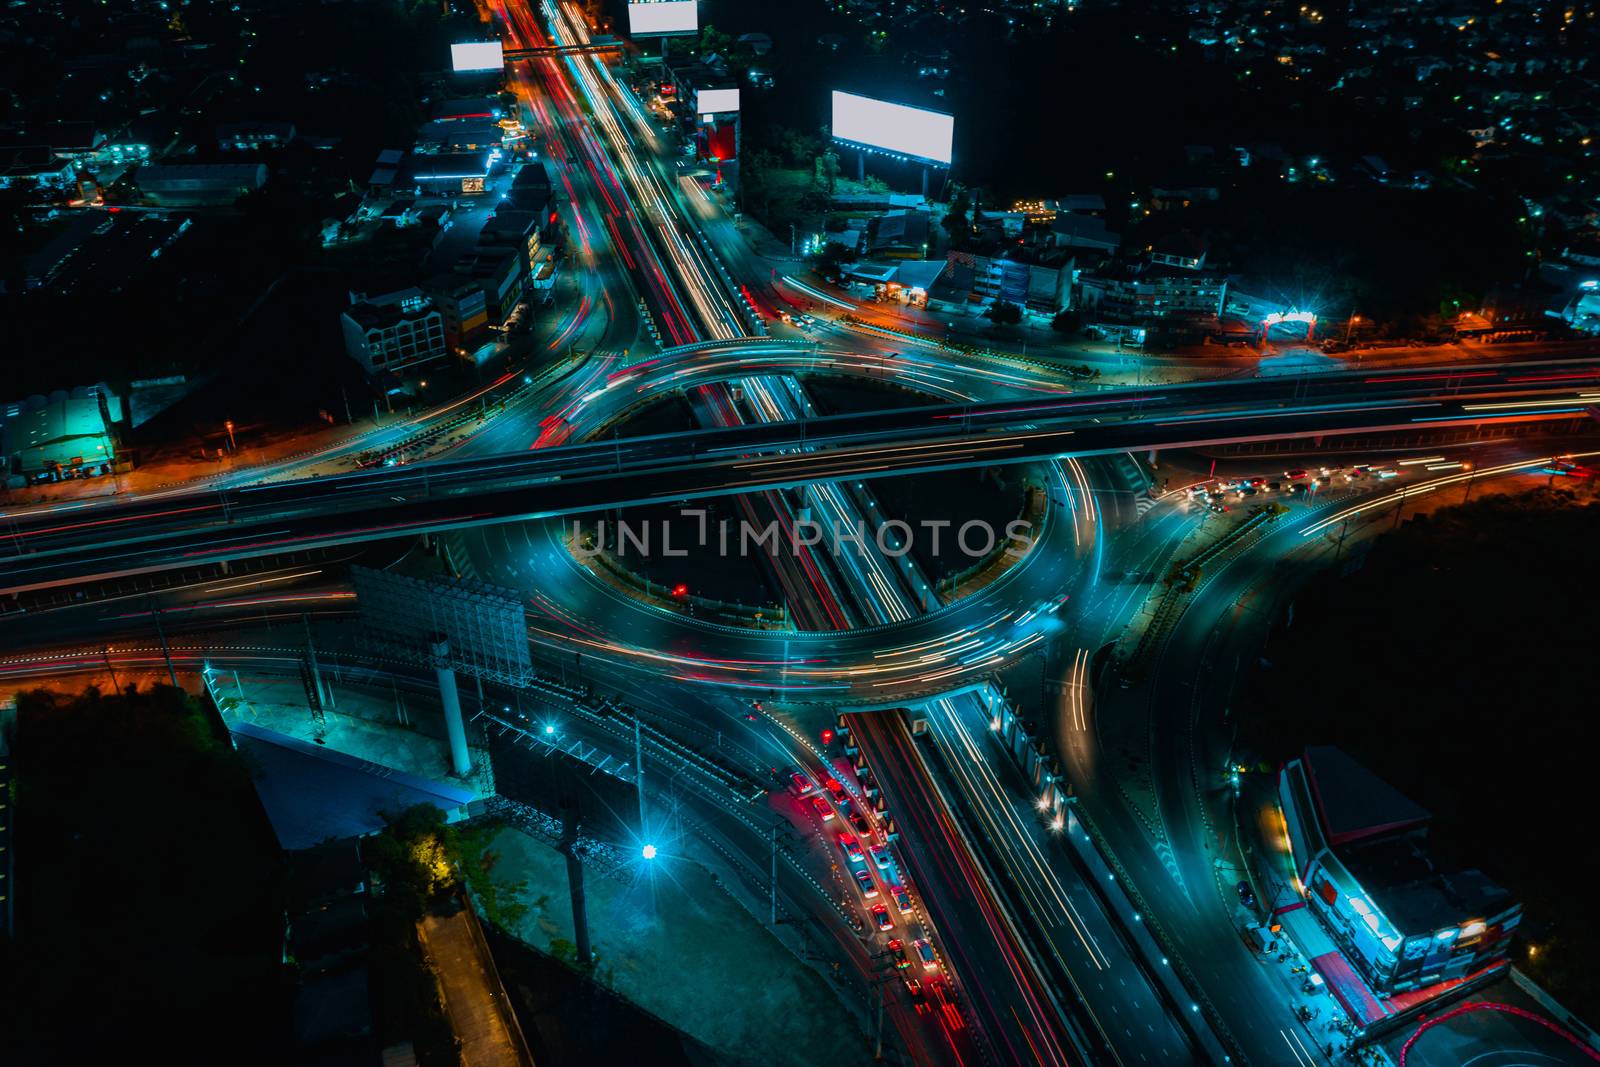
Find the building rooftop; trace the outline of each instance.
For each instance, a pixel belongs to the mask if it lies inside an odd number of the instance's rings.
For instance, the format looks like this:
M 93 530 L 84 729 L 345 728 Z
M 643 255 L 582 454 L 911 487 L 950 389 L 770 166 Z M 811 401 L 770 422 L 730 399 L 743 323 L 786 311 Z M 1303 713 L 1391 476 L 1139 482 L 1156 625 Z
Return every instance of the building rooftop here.
M 1324 831 L 1330 844 L 1336 846 L 1387 833 L 1424 826 L 1431 818 L 1429 812 L 1335 746 L 1312 746 L 1304 751 L 1304 765 Z
M 478 118 L 485 119 L 495 119 L 500 117 L 504 109 L 503 103 L 499 97 L 491 96 L 454 98 L 441 101 L 432 106 L 430 113 L 433 120 L 443 121 Z

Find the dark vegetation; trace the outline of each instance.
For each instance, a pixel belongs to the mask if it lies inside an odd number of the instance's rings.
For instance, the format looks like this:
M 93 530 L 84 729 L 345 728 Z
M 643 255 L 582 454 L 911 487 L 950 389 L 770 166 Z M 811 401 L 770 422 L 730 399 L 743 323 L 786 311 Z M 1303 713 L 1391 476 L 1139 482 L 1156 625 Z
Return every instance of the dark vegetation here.
M 77 697 L 42 691 L 21 694 L 17 706 L 16 789 L 5 816 L 14 819 L 17 866 L 15 942 L 1 943 L 8 1062 L 38 1065 L 154 1058 L 164 1063 L 286 1063 L 292 976 L 282 964 L 284 875 L 275 840 L 251 786 L 248 770 L 214 715 L 178 689 L 160 686 L 118 694 L 89 689 Z
M 1290 758 L 1308 744 L 1336 743 L 1434 813 L 1433 848 L 1446 864 L 1481 868 L 1504 884 L 1525 904 L 1524 936 L 1516 962 L 1583 1018 L 1600 1009 L 1600 974 L 1592 964 L 1600 939 L 1587 886 L 1595 767 L 1589 720 L 1593 710 L 1594 629 L 1585 562 L 1600 539 L 1600 506 L 1571 491 L 1546 489 L 1528 496 L 1491 496 L 1420 519 L 1379 539 L 1360 570 L 1318 580 L 1296 600 L 1292 626 L 1276 634 L 1255 677 L 1242 733 L 1269 761 Z

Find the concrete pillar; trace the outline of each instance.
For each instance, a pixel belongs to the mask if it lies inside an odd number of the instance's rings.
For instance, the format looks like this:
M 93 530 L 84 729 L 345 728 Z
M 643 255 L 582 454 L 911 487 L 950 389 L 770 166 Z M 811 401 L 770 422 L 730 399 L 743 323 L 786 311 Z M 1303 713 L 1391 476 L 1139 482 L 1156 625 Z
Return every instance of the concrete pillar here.
M 449 662 L 450 645 L 448 639 L 436 635 L 429 646 L 433 657 L 451 753 L 453 773 L 459 777 L 465 777 L 471 770 L 470 757 L 458 694 L 455 673 Z

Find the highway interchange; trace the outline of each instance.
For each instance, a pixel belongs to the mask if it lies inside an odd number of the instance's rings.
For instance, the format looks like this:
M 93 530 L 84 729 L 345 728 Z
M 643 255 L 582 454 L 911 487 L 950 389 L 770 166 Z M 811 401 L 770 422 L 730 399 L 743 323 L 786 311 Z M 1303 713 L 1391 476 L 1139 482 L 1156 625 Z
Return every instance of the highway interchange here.
M 827 322 L 806 333 L 769 325 L 760 310 L 795 304 L 677 161 L 645 105 L 602 59 L 572 55 L 513 64 L 510 81 L 538 116 L 576 250 L 577 294 L 549 335 L 550 362 L 331 449 L 137 497 L 9 511 L 0 530 L 0 622 L 7 678 L 146 669 L 165 660 L 149 625 L 158 610 L 176 666 L 292 673 L 301 646 L 271 620 L 314 618 L 332 634 L 353 609 L 345 567 L 403 558 L 424 534 L 451 538 L 475 577 L 525 593 L 543 705 L 568 707 L 566 733 L 626 755 L 629 737 L 594 706 L 601 693 L 648 722 L 650 757 L 677 767 L 693 834 L 663 848 L 727 865 L 746 890 L 765 885 L 771 845 L 781 937 L 803 936 L 844 969 L 830 975 L 867 1032 L 884 1005 L 890 1054 L 917 1063 L 1153 1064 L 1327 1062 L 1239 937 L 1237 900 L 1214 862 L 1230 847 L 1228 795 L 1218 782 L 1230 694 L 1291 583 L 1388 519 L 1401 495 L 1446 491 L 1466 477 L 1517 476 L 1582 447 L 1510 436 L 1535 420 L 1574 434 L 1600 399 L 1600 361 L 1586 352 L 1517 362 L 1096 390 L 1047 365 Z M 1021 560 L 969 595 L 941 603 L 916 560 L 873 545 L 777 553 L 770 578 L 794 608 L 791 629 L 721 625 L 619 589 L 575 558 L 564 517 L 635 505 L 738 496 L 748 515 L 792 525 L 802 508 L 849 523 L 878 513 L 877 478 L 1017 464 L 1049 502 Z M 1294 439 L 1300 458 L 1260 461 L 1264 473 L 1386 435 L 1401 456 L 1422 445 L 1448 454 L 1437 469 L 1388 466 L 1395 479 L 1323 477 L 1323 493 L 1274 494 L 1284 511 L 1203 583 L 1126 688 L 1103 669 L 1106 656 L 1146 609 L 1154 580 L 1201 530 L 1240 521 L 1252 500 L 1220 514 L 1182 490 L 1203 473 L 1151 490 L 1149 454 Z M 1046 799 L 996 731 L 1008 670 L 1033 664 L 1048 695 L 1039 736 L 1065 773 Z M 583 43 L 585 24 L 570 5 L 506 0 L 495 7 L 499 29 L 517 47 Z M 818 376 L 892 383 L 922 395 L 920 406 L 833 416 L 816 415 L 805 382 Z M 1163 940 L 1154 953 L 1126 918 L 1127 899 L 1071 847 L 1067 810 L 1090 816 Z M 1149 716 L 1149 798 L 1133 798 L 1102 741 L 1102 718 Z M 378 683 L 426 690 L 426 678 L 329 637 L 328 658 Z M 683 395 L 700 425 L 667 434 L 628 436 L 627 419 L 652 400 Z M 505 700 L 481 718 L 484 731 L 542 742 Z M 444 426 L 464 427 L 445 451 L 416 445 Z M 157 602 L 140 582 L 178 572 Z M 1482 444 L 1428 444 L 1470 427 Z M 1348 472 L 1352 453 L 1322 461 Z

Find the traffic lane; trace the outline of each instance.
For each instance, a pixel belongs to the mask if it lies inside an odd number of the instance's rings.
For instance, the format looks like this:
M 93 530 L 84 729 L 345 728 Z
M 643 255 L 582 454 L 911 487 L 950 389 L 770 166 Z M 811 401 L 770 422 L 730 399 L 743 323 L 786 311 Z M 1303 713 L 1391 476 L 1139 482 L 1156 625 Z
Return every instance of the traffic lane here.
M 937 935 L 935 943 L 952 967 L 952 977 L 968 1012 L 974 1017 L 995 1056 L 1005 1062 L 1054 1066 L 1075 1062 L 1068 1039 L 1043 988 L 1019 949 L 1016 939 L 991 892 L 914 751 L 902 721 L 890 725 L 879 712 L 854 716 L 851 726 L 866 761 L 883 790 L 901 835 L 901 855 L 905 857 Z
M 1022 898 L 1027 917 L 1038 924 L 1043 939 L 1106 1042 L 1120 1061 L 1185 1064 L 1196 1054 L 1120 930 L 1104 910 L 1100 897 L 1084 883 L 1069 856 L 1061 854 L 1057 829 L 1047 829 L 999 735 L 991 731 L 985 706 L 974 693 L 932 702 L 928 716 L 951 776 L 963 791 L 971 817 L 980 824 L 983 839 L 998 855 Z
M 1256 653 L 1272 621 L 1270 612 L 1238 609 L 1240 600 L 1280 558 L 1299 546 L 1295 524 L 1286 515 L 1260 544 L 1217 571 L 1179 621 L 1152 679 L 1153 758 L 1159 808 L 1187 907 L 1171 908 L 1175 894 L 1157 893 L 1150 904 L 1176 934 L 1184 957 L 1237 1037 L 1246 1046 L 1259 1041 L 1255 1055 L 1278 1054 L 1283 1039 L 1276 1031 L 1296 1033 L 1300 1026 L 1283 994 L 1244 942 L 1238 928 L 1243 916 L 1231 877 L 1226 877 L 1235 849 L 1220 758 L 1207 741 L 1222 725 L 1241 662 Z
M 169 500 L 164 511 L 138 501 L 104 509 L 99 518 L 51 517 L 56 525 L 24 531 L 14 526 L 6 546 L 33 556 L 27 565 L 6 557 L 8 583 L 0 592 L 16 592 L 52 582 L 277 552 L 579 511 L 712 496 L 756 488 L 788 488 L 808 482 L 900 474 L 1026 461 L 1046 455 L 1084 455 L 1188 444 L 1373 430 L 1415 430 L 1416 422 L 1389 422 L 1389 412 L 1346 411 L 1236 418 L 1222 429 L 1189 419 L 1094 424 L 1076 429 L 1037 429 L 976 435 L 956 423 L 923 440 L 906 440 L 906 432 L 839 430 L 828 438 L 799 436 L 790 445 L 816 449 L 757 459 L 725 453 L 744 449 L 702 436 L 781 429 L 792 436 L 792 424 L 769 424 L 541 450 L 516 457 L 428 464 L 352 476 L 270 485 Z M 1428 428 L 1513 421 L 1572 420 L 1564 412 L 1484 417 L 1453 403 L 1427 406 L 1443 414 L 1427 416 Z M 106 554 L 103 547 L 136 541 L 140 548 Z M 687 458 L 677 451 L 687 437 L 691 452 Z M 362 521 L 352 524 L 348 514 L 360 508 Z M 93 554 L 79 542 L 95 537 Z M 844 444 L 869 437 L 872 445 Z
M 1410 391 L 1385 397 L 1401 406 L 1388 408 L 1356 401 L 1355 408 L 1326 410 L 1321 405 L 1299 403 L 1301 382 L 1285 397 L 1281 388 L 1272 391 L 1280 405 L 1271 411 L 1234 410 L 1264 398 L 1236 394 L 1239 385 L 1192 385 L 1037 400 L 1022 406 L 1005 400 L 961 405 L 935 405 L 810 419 L 800 425 L 777 422 L 630 439 L 630 457 L 638 458 L 647 444 L 658 453 L 709 457 L 736 450 L 745 455 L 856 439 L 923 434 L 938 438 L 971 434 L 975 429 L 1002 433 L 1019 427 L 1110 429 L 1105 420 L 1134 418 L 1140 426 L 1164 425 L 1170 431 L 1147 445 L 1165 448 L 1250 439 L 1243 435 L 1251 430 L 1280 427 L 1280 432 L 1261 435 L 1269 438 L 1315 432 L 1326 421 L 1329 433 L 1343 427 L 1413 428 L 1412 419 L 1421 417 L 1441 427 L 1448 419 L 1434 419 L 1419 411 L 1407 418 L 1403 405 L 1434 403 L 1435 393 L 1453 397 L 1451 405 L 1438 404 L 1446 415 L 1474 418 L 1463 407 L 1462 393 L 1503 388 L 1503 380 L 1528 380 L 1566 394 L 1576 388 L 1568 379 L 1589 377 L 1564 364 L 1520 368 L 1521 373 L 1485 370 L 1476 373 L 1465 386 L 1459 376 L 1407 375 L 1393 380 Z M 500 467 L 499 474 L 537 475 L 541 458 L 516 453 L 496 458 L 496 461 L 436 462 L 419 476 L 443 486 L 465 476 L 475 481 Z M 308 487 L 296 481 L 217 493 L 222 501 L 240 507 L 248 500 L 267 506 L 302 494 Z M 390 469 L 320 480 L 322 492 L 361 489 L 362 479 L 384 479 L 387 485 L 402 486 L 412 480 L 413 471 Z M 169 502 L 126 501 L 105 508 L 120 514 L 156 511 Z M 1184 419 L 1219 422 L 1223 430 L 1238 430 L 1217 437 L 1196 427 L 1184 430 Z M 48 525 L 54 517 L 10 516 L 25 535 L 35 526 Z M 1475 421 L 1492 422 L 1503 417 L 1489 411 Z M 1383 420 L 1384 411 L 1396 412 L 1393 425 Z M 1138 449 L 1138 436 L 1120 450 Z M 1200 401 L 1192 390 L 1228 390 L 1205 393 Z M 1260 425 L 1244 428 L 1237 423 L 1254 421 Z M 1480 373 L 1494 380 L 1486 383 L 1474 376 Z M 1163 419 L 1151 418 L 1160 407 Z M 1358 407 L 1374 408 L 1359 415 Z

